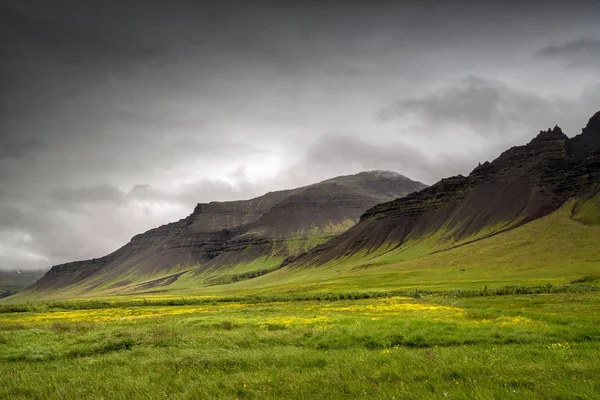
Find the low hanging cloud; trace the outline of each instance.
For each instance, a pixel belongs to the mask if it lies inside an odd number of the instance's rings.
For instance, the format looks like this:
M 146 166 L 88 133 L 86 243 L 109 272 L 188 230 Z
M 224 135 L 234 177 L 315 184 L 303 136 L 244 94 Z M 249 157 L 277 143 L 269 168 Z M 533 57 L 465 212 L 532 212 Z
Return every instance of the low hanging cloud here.
M 542 58 L 553 59 L 559 59 L 568 62 L 570 66 L 587 66 L 591 65 L 596 66 L 600 66 L 600 39 L 592 38 L 577 38 L 577 39 L 560 44 L 548 46 L 543 48 L 538 51 L 537 56 Z
M 376 169 L 398 171 L 410 178 L 424 181 L 429 184 L 433 183 L 441 176 L 463 173 L 472 167 L 470 159 L 463 154 L 452 154 L 440 153 L 436 155 L 430 155 L 402 141 L 395 141 L 383 143 L 376 143 L 357 137 L 345 135 L 336 135 L 327 137 L 309 146 L 304 163 L 302 168 L 297 168 L 305 171 L 318 170 L 327 171 L 330 176 L 342 174 L 349 169 L 356 171 L 371 170 Z

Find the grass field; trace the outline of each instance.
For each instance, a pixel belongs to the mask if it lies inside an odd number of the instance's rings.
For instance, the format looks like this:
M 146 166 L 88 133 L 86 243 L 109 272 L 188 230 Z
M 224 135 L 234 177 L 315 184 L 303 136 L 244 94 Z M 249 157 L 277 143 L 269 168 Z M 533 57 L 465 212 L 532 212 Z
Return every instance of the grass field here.
M 585 285 L 582 293 L 557 293 L 460 297 L 436 294 L 411 297 L 390 296 L 353 300 L 333 300 L 341 296 L 323 296 L 321 301 L 289 298 L 285 301 L 271 302 L 264 297 L 260 302 L 203 300 L 197 304 L 175 306 L 157 305 L 150 302 L 135 306 L 125 302 L 92 307 L 94 303 L 46 303 L 12 312 L 6 306 L 0 314 L 0 398 L 135 398 L 344 399 L 348 398 L 381 399 L 592 399 L 600 397 L 600 293 Z
M 267 258 L 236 266 L 220 277 L 224 284 L 201 284 L 206 277 L 183 276 L 173 284 L 143 293 L 85 292 L 84 286 L 54 293 L 35 292 L 19 294 L 0 301 L 0 398 L 207 399 L 431 399 L 600 399 L 600 255 L 599 198 L 580 203 L 571 202 L 550 215 L 512 230 L 487 237 L 481 235 L 458 243 L 439 241 L 440 231 L 397 248 L 391 244 L 316 266 L 293 266 L 278 268 L 280 260 Z

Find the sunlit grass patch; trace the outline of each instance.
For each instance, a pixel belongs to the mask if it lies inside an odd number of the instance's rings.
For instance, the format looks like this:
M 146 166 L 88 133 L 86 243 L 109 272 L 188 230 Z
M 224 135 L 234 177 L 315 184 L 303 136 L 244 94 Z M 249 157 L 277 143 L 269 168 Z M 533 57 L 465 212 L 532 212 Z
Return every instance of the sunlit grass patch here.
M 9 324 L 17 321 L 22 324 L 39 324 L 69 322 L 88 322 L 99 323 L 119 321 L 131 321 L 141 319 L 190 314 L 213 312 L 216 308 L 213 306 L 174 306 L 172 307 L 141 307 L 119 308 L 110 308 L 82 310 L 55 311 L 32 313 L 26 313 L 16 316 L 13 314 L 3 314 L 0 318 L 0 324 Z M 239 304 L 231 303 L 219 305 L 219 309 L 239 309 L 245 305 Z
M 395 298 L 375 301 L 371 304 L 365 303 L 342 305 L 335 305 L 333 304 L 324 306 L 321 310 L 329 312 L 345 312 L 380 315 L 381 314 L 392 314 L 406 312 L 417 312 L 426 313 L 433 312 L 437 314 L 455 315 L 461 315 L 463 310 L 456 307 L 422 303 L 418 303 L 411 299 L 403 297 L 397 297 Z
M 261 328 L 267 328 L 275 326 L 281 326 L 287 328 L 291 326 L 298 325 L 309 325 L 316 326 L 325 327 L 328 321 L 330 321 L 331 317 L 327 315 L 321 315 L 317 316 L 310 317 L 288 316 L 282 316 L 265 319 L 265 324 L 260 325 Z

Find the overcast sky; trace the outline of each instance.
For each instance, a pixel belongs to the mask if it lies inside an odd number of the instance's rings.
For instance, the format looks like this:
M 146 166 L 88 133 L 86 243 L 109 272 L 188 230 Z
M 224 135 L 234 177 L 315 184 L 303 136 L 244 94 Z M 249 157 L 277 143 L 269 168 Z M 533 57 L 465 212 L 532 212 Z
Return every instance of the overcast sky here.
M 464 2 L 416 1 L 250 1 L 0 0 L 0 269 L 35 269 L 78 259 L 101 256 L 121 246 L 136 233 L 187 216 L 197 202 L 251 198 L 271 190 L 295 187 L 339 175 L 386 168 L 431 185 L 444 176 L 469 173 L 475 164 L 491 159 L 510 146 L 527 142 L 541 130 L 557 124 L 570 136 L 578 134 L 592 114 L 600 109 L 600 7 L 597 1 L 482 1 Z

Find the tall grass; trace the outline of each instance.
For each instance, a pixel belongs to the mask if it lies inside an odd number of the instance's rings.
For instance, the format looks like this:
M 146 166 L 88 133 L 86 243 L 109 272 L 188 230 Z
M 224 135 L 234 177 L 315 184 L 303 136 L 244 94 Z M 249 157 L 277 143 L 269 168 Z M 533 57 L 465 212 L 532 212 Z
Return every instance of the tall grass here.
M 112 308 L 200 305 L 223 303 L 236 303 L 247 304 L 281 302 L 328 301 L 370 299 L 387 298 L 400 296 L 405 297 L 419 298 L 423 296 L 429 296 L 463 298 L 532 294 L 600 292 L 600 286 L 587 283 L 574 283 L 572 284 L 552 285 L 552 284 L 528 286 L 512 285 L 506 285 L 494 288 L 468 289 L 440 290 L 418 290 L 372 291 L 338 292 L 297 293 L 269 295 L 255 295 L 216 297 L 212 298 L 185 298 L 152 300 L 154 299 L 106 301 L 98 300 L 74 301 L 55 301 L 0 305 L 0 314 L 7 313 L 30 312 L 53 310 L 78 310 Z
M 418 292 L 422 297 L 365 298 L 353 300 L 309 300 L 295 296 L 296 301 L 201 305 L 131 307 L 113 310 L 67 310 L 4 314 L 0 319 L 14 322 L 0 324 L 0 398 L 15 399 L 91 398 L 178 399 L 346 399 L 350 398 L 387 399 L 594 399 L 600 391 L 600 363 L 600 295 L 596 290 L 579 293 L 585 286 L 556 287 L 544 285 L 536 288 L 510 287 L 450 292 L 443 296 Z M 90 323 L 82 320 L 82 314 L 90 318 L 102 314 L 113 315 L 111 321 Z M 546 295 L 517 294 L 525 290 Z M 369 296 L 364 293 L 346 294 L 350 296 Z

